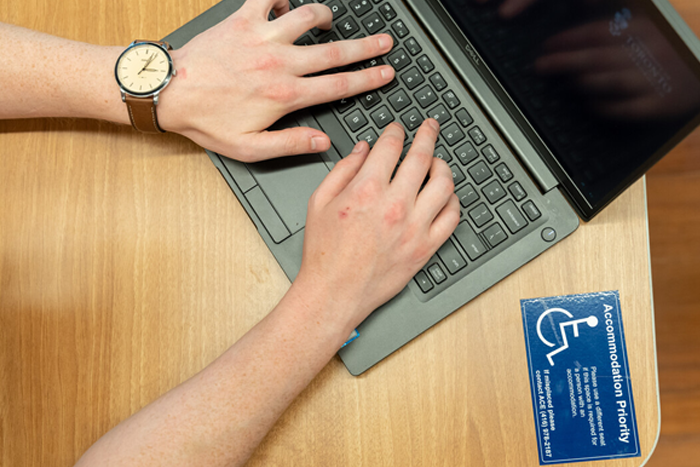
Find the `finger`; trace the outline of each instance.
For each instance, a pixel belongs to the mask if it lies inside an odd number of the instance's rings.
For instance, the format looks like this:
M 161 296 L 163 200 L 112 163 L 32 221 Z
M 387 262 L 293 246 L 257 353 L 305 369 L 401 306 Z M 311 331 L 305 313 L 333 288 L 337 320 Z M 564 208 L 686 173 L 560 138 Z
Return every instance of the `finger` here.
M 355 40 L 340 41 L 298 48 L 296 52 L 300 58 L 294 62 L 300 67 L 296 70 L 299 75 L 304 75 L 318 72 L 333 68 L 347 65 L 369 59 L 390 52 L 393 42 L 389 35 L 385 34 L 377 35 Z
M 252 162 L 284 156 L 314 153 L 325 151 L 330 148 L 330 140 L 326 134 L 312 128 L 304 127 L 295 127 L 282 130 L 268 131 L 263 131 L 255 133 L 250 133 L 241 138 L 240 146 L 250 148 L 245 154 L 237 154 L 237 158 L 246 162 Z
M 615 72 L 590 73 L 578 77 L 576 81 L 578 87 L 588 94 L 600 96 L 636 96 L 653 91 L 645 77 L 635 69 Z
M 544 74 L 576 73 L 596 71 L 606 72 L 623 69 L 630 66 L 625 53 L 618 47 L 601 47 L 567 52 L 558 52 L 543 56 L 537 59 L 535 63 L 535 68 L 537 72 Z
M 523 12 L 537 0 L 508 0 L 499 8 L 499 12 L 501 16 L 507 19 L 513 18 Z
M 650 117 L 657 118 L 664 118 L 668 112 L 669 106 L 664 105 L 663 99 L 657 95 L 648 95 L 640 98 L 615 101 L 605 101 L 598 104 L 593 104 L 594 108 L 603 115 L 612 119 L 618 119 L 626 121 L 639 121 L 649 119 Z
M 306 78 L 302 78 L 299 87 L 301 96 L 296 104 L 297 109 L 334 101 L 378 88 L 390 82 L 394 76 L 394 69 L 390 66 L 378 66 L 358 71 Z
M 360 176 L 372 177 L 375 176 L 388 184 L 397 164 L 403 148 L 404 136 L 404 132 L 403 127 L 398 123 L 394 122 L 388 125 L 375 144 L 360 172 Z
M 435 246 L 435 250 L 445 243 L 455 230 L 460 220 L 460 206 L 459 201 L 456 195 L 452 194 L 449 198 L 447 203 L 436 217 L 431 226 L 428 234 L 429 240 Z
M 256 18 L 267 21 L 271 11 L 274 11 L 276 17 L 281 17 L 289 12 L 289 0 L 247 0 L 241 9 Z
M 346 157 L 337 163 L 316 190 L 310 202 L 318 206 L 324 206 L 341 193 L 357 174 L 364 163 L 369 153 L 369 144 L 364 140 L 357 143 L 352 152 Z
M 596 22 L 598 23 L 589 23 L 567 30 L 552 37 L 544 42 L 544 49 L 550 52 L 565 51 L 569 51 L 581 49 L 589 49 L 609 45 L 615 41 L 615 36 L 612 36 L 609 31 L 609 23 Z
M 322 29 L 331 29 L 333 16 L 331 10 L 327 6 L 317 3 L 310 3 L 297 8 L 285 15 L 277 18 L 271 24 L 275 32 L 275 36 L 283 42 L 287 43 L 291 43 L 297 39 L 302 35 L 315 27 Z
M 439 126 L 438 122 L 431 118 L 424 121 L 418 130 L 413 142 L 392 183 L 396 187 L 409 193 L 412 197 L 416 196 L 432 165 L 434 148 L 438 136 Z
M 416 201 L 416 213 L 421 219 L 425 219 L 432 222 L 448 203 L 454 192 L 454 184 L 451 171 L 447 163 L 440 159 L 433 158 L 430 170 L 430 178 L 428 182 L 420 192 Z

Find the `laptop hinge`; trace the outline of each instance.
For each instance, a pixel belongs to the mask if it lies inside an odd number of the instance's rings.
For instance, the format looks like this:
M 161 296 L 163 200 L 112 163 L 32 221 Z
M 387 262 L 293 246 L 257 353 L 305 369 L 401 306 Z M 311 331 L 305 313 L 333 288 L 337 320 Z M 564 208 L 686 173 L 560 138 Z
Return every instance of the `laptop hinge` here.
M 404 0 L 442 54 L 451 66 L 456 74 L 464 83 L 472 96 L 494 123 L 539 186 L 544 194 L 560 184 L 534 146 L 477 70 L 476 66 L 488 68 L 476 51 L 470 46 L 461 48 L 452 38 L 448 30 L 442 26 L 442 21 L 436 14 L 428 2 L 424 0 Z M 540 145 L 544 147 L 540 140 Z

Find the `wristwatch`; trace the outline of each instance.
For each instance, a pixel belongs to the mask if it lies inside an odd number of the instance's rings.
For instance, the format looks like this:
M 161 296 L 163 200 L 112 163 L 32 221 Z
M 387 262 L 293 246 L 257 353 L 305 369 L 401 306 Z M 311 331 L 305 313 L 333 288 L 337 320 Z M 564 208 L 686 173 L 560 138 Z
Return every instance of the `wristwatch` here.
M 156 108 L 159 98 L 159 94 L 169 83 L 172 77 L 176 75 L 171 56 L 169 52 L 173 48 L 166 42 L 136 40 L 131 43 L 118 58 L 115 68 L 115 76 L 121 92 L 122 101 L 126 104 L 131 122 L 134 128 L 142 132 L 151 133 L 164 133 L 158 123 Z

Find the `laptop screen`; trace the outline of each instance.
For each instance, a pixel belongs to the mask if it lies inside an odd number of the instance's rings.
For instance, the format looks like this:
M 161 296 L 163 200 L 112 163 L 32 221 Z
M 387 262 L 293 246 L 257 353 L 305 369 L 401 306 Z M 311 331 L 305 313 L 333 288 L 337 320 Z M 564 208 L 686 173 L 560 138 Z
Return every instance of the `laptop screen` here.
M 654 163 L 696 125 L 700 111 L 700 75 L 697 61 L 649 0 L 439 0 L 538 134 L 555 158 L 558 172 L 568 178 L 566 188 L 578 190 L 578 203 L 586 202 L 586 212 L 599 210 Z

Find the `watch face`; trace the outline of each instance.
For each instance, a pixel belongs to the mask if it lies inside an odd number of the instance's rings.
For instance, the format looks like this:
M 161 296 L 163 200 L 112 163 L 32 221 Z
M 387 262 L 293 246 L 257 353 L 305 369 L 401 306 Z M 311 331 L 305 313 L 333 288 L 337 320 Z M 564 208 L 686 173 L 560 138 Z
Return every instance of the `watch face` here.
M 117 62 L 115 73 L 118 81 L 127 93 L 135 95 L 147 95 L 152 94 L 163 88 L 169 80 L 171 75 L 172 62 L 168 54 L 158 44 L 140 43 L 126 49 L 122 54 Z

